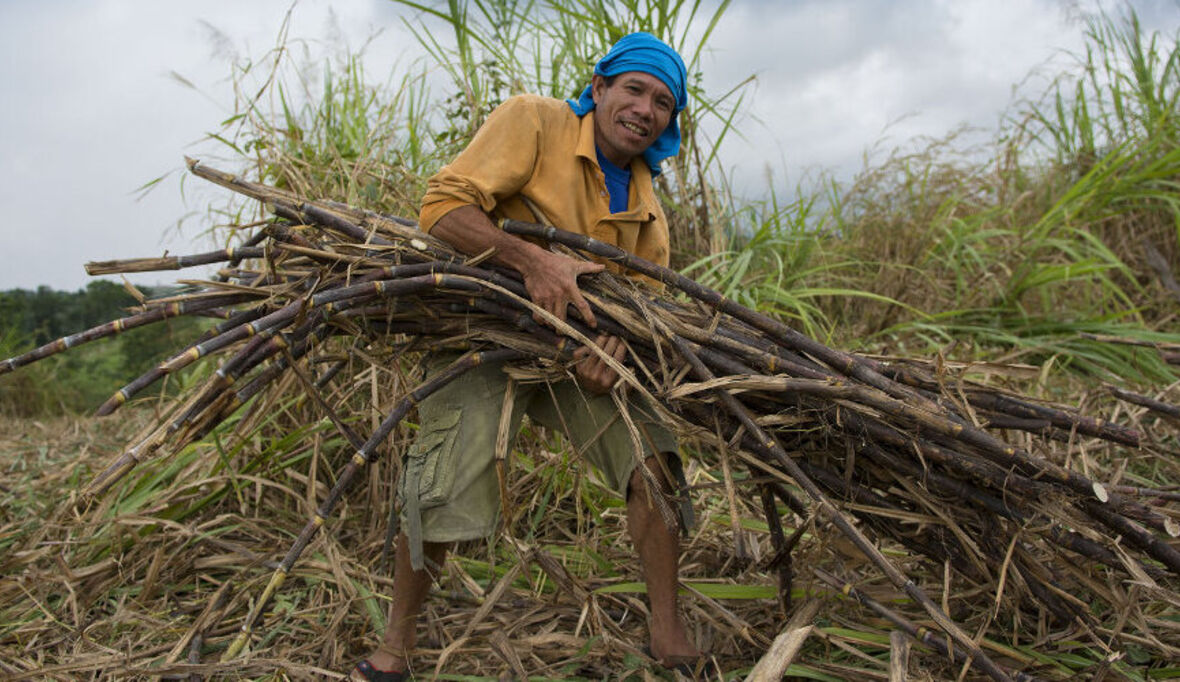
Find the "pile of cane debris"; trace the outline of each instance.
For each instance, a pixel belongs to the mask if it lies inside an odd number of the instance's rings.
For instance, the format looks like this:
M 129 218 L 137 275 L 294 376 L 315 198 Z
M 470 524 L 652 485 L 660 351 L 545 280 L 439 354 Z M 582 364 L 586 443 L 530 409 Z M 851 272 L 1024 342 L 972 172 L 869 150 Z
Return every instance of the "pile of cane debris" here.
M 587 238 L 539 225 L 505 221 L 499 227 L 573 255 L 606 261 L 611 272 L 583 279 L 599 327 L 591 331 L 575 315 L 563 323 L 530 303 L 516 274 L 491 264 L 487 253 L 469 259 L 416 230 L 415 223 L 327 201 L 311 201 L 189 161 L 191 173 L 264 203 L 274 215 L 239 246 L 205 254 L 91 263 L 91 274 L 163 270 L 223 262 L 219 275 L 182 294 L 145 302 L 139 312 L 0 363 L 0 374 L 82 343 L 180 315 L 204 315 L 219 319 L 199 340 L 114 394 L 98 411 L 108 415 L 152 385 L 207 356 L 218 356 L 217 370 L 160 412 L 86 489 L 78 508 L 93 503 L 146 460 L 171 456 L 208 435 L 262 396 L 279 392 L 305 393 L 354 452 L 248 610 L 235 616 L 237 633 L 219 658 L 230 662 L 267 629 L 264 615 L 305 550 L 372 462 L 388 454 L 390 436 L 428 393 L 481 362 L 508 361 L 521 381 L 566 374 L 571 351 L 604 332 L 626 340 L 627 358 L 615 366 L 621 377 L 616 393 L 648 396 L 678 431 L 723 457 L 729 509 L 760 508 L 771 548 L 756 567 L 776 576 L 783 615 L 792 613 L 791 594 L 801 581 L 852 597 L 889 628 L 909 634 L 946 664 L 998 679 L 1030 679 L 1038 664 L 980 647 L 993 621 L 1036 623 L 1037 633 L 1066 632 L 1115 662 L 1129 646 L 1160 660 L 1180 660 L 1176 582 L 1180 569 L 1180 492 L 1165 484 L 1126 486 L 1095 459 L 1131 461 L 1176 457 L 1175 405 L 1117 388 L 1116 397 L 1150 411 L 1161 433 L 1151 434 L 1006 390 L 971 382 L 923 361 L 873 359 L 830 348 L 773 319 L 735 304 L 688 278 Z M 446 372 L 410 387 L 368 429 L 331 396 L 350 395 L 371 359 L 446 348 L 469 351 Z M 868 560 L 852 568 L 800 566 L 791 553 L 806 534 L 838 537 L 846 552 Z M 902 566 L 938 574 L 979 603 L 978 612 L 947 614 L 948 595 L 928 595 Z M 206 632 L 195 626 L 183 642 L 198 653 Z M 533 558 L 557 583 L 569 577 L 534 553 Z M 662 293 L 619 275 L 636 274 L 665 285 Z M 750 551 L 735 532 L 735 556 L 748 559 Z M 882 604 L 883 578 L 896 603 Z M 676 499 L 659 503 L 669 516 Z M 974 633 L 955 620 L 970 617 Z

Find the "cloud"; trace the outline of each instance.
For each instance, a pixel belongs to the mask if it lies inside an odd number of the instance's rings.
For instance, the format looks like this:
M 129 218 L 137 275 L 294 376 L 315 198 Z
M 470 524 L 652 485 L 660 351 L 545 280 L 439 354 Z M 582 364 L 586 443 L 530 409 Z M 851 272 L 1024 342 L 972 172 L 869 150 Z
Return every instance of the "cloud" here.
M 748 140 L 733 147 L 728 154 L 739 188 L 762 188 L 766 165 L 775 167 L 784 183 L 800 178 L 806 169 L 823 168 L 847 178 L 860 167 L 864 153 L 875 146 L 890 147 L 920 135 L 941 137 L 964 125 L 991 131 L 1012 102 L 1013 86 L 1051 59 L 1061 64 L 1062 51 L 1081 47 L 1081 31 L 1075 16 L 1059 3 L 1043 0 L 998 3 L 985 0 L 930 0 L 900 3 L 857 0 L 792 3 L 770 13 L 765 5 L 736 4 L 713 41 L 715 48 L 704 70 L 712 92 L 722 90 L 750 74 L 757 75 L 757 89 L 746 101 L 740 125 Z

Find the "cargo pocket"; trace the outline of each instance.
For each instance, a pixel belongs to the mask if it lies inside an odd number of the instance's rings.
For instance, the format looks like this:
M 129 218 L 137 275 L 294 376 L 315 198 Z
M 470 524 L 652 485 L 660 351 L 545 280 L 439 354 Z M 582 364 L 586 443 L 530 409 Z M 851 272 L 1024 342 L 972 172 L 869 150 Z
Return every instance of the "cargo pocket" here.
M 404 501 L 416 496 L 421 509 L 425 509 L 446 503 L 449 498 L 455 475 L 455 451 L 454 444 L 457 434 L 461 411 L 458 407 L 448 407 L 440 412 L 429 424 L 423 424 L 419 434 L 407 455 L 406 474 L 403 478 L 404 486 L 402 493 Z
M 407 454 L 399 492 L 402 500 L 406 534 L 410 546 L 411 564 L 416 571 L 423 568 L 421 511 L 448 503 L 455 478 L 455 443 L 461 411 L 458 407 L 449 407 L 439 411 L 427 424 L 422 425 L 418 436 Z

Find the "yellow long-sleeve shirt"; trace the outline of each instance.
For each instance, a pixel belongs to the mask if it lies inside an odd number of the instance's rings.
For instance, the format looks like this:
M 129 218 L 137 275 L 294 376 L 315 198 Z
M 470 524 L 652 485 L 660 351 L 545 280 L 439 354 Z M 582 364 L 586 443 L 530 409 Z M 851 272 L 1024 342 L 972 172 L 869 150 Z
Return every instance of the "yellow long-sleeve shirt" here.
M 654 194 L 649 168 L 640 156 L 632 161 L 628 211 L 611 214 L 604 176 L 598 164 L 594 140 L 594 111 L 578 118 L 564 101 L 532 95 L 512 96 L 493 111 L 465 150 L 429 180 L 419 217 L 420 228 L 428 233 L 443 216 L 460 206 L 476 205 L 495 219 L 502 217 L 531 222 L 541 221 L 520 197 L 528 197 L 554 226 L 617 246 L 648 261 L 667 266 L 669 262 L 669 232 L 667 220 Z M 607 268 L 620 273 L 619 267 L 607 262 Z

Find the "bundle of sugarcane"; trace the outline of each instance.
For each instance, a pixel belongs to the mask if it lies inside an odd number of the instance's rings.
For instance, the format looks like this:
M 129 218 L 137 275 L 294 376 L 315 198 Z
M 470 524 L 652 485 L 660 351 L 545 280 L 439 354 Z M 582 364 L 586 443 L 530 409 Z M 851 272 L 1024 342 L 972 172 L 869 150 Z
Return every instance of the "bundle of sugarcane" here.
M 222 319 L 192 344 L 123 388 L 98 410 L 108 415 L 150 385 L 208 355 L 223 357 L 208 381 L 180 397 L 86 491 L 90 497 L 102 494 L 147 458 L 162 457 L 206 435 L 262 392 L 300 385 L 356 451 L 247 614 L 227 659 L 245 647 L 265 608 L 341 497 L 414 405 L 442 385 L 481 362 L 508 361 L 520 374 L 540 377 L 564 374 L 571 350 L 603 332 L 624 339 L 628 356 L 623 364 L 598 351 L 621 376 L 615 391 L 646 395 L 679 430 L 724 451 L 747 468 L 768 526 L 775 556 L 766 565 L 778 575 L 780 596 L 789 601 L 792 575 L 790 552 L 806 527 L 842 534 L 903 595 L 920 606 L 942 635 L 891 612 L 851 586 L 855 576 L 816 575 L 889 618 L 921 642 L 996 679 L 1028 678 L 999 665 L 877 546 L 888 540 L 943 566 L 975 590 L 996 592 L 995 602 L 1051 616 L 1056 623 L 1086 632 L 1111 650 L 1128 641 L 1169 659 L 1180 652 L 1174 627 L 1156 628 L 1155 604 L 1176 602 L 1175 580 L 1180 571 L 1178 510 L 1169 506 L 1180 494 L 1166 489 L 1105 484 L 1076 471 L 1068 462 L 1082 442 L 1137 449 L 1142 435 L 1133 429 L 1006 391 L 945 377 L 920 362 L 887 362 L 832 349 L 776 320 L 733 303 L 691 279 L 590 239 L 541 225 L 502 221 L 502 230 L 608 263 L 611 271 L 585 279 L 585 292 L 599 325 L 593 331 L 573 317 L 563 322 L 530 302 L 517 274 L 488 264 L 489 252 L 469 259 L 417 230 L 413 222 L 326 201 L 309 201 L 277 188 L 253 183 L 189 161 L 193 174 L 262 202 L 275 214 L 240 247 L 191 256 L 91 263 L 91 274 L 172 269 L 219 262 L 227 265 L 197 290 L 145 303 L 142 311 L 0 363 L 0 374 L 81 343 L 179 315 L 209 315 Z M 349 349 L 374 344 L 417 350 L 463 347 L 468 351 L 454 365 L 408 392 L 366 437 L 323 397 L 325 385 L 349 380 L 334 337 L 344 337 Z M 1110 573 L 1139 587 L 1104 607 L 1125 609 L 1138 631 L 1106 627 L 1095 619 L 1090 601 L 1106 598 L 1093 586 Z M 635 285 L 624 273 L 663 283 L 665 291 Z M 788 537 L 783 514 L 806 520 Z M 1157 401 L 1146 406 L 1166 414 L 1175 407 Z

